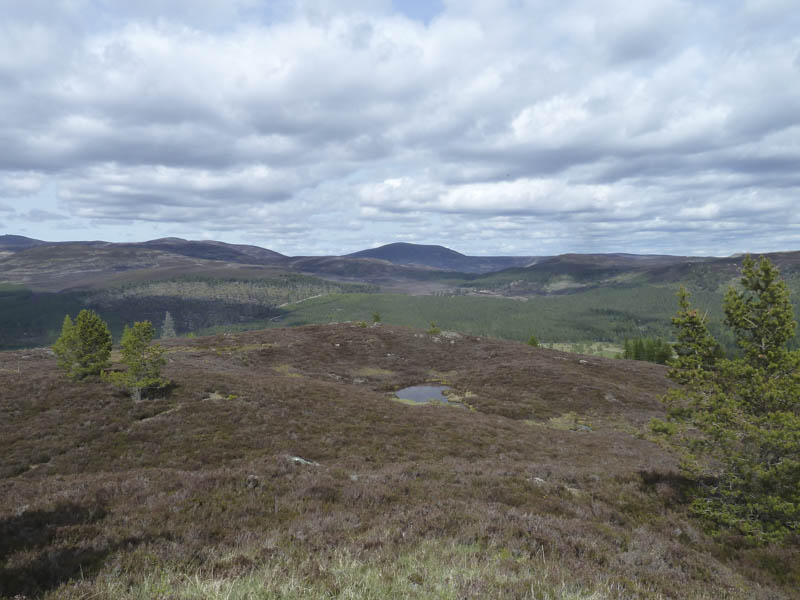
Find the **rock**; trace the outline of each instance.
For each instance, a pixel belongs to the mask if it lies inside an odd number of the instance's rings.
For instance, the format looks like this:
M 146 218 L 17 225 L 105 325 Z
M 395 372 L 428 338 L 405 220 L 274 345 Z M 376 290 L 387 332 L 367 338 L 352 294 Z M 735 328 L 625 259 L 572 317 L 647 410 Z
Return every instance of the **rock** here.
M 257 476 L 252 474 L 247 476 L 245 483 L 246 487 L 250 489 L 254 489 L 260 486 L 260 478 Z
M 461 334 L 451 331 L 444 331 L 439 334 L 443 337 L 450 339 L 458 339 L 462 338 Z
M 322 465 L 314 461 L 310 461 L 298 456 L 288 456 L 286 459 L 296 464 L 298 464 L 318 467 Z

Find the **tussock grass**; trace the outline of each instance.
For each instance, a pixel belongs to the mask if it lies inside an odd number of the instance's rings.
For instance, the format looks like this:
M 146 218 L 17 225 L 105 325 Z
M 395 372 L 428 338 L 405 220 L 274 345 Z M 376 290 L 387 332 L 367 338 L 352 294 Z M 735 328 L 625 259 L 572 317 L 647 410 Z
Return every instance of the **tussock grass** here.
M 431 540 L 389 559 L 379 554 L 357 555 L 351 552 L 338 550 L 327 556 L 283 556 L 270 560 L 267 565 L 234 576 L 200 571 L 189 573 L 167 566 L 160 566 L 155 571 L 123 583 L 118 575 L 101 575 L 91 582 L 81 582 L 60 591 L 59 599 L 74 600 L 90 597 L 126 600 L 158 600 L 175 599 L 188 600 L 327 599 L 331 598 L 358 599 L 427 598 L 449 600 L 510 597 L 534 600 L 600 600 L 628 597 L 633 590 L 653 599 L 663 598 L 662 594 L 645 589 L 631 590 L 611 579 L 576 586 L 567 571 L 543 554 L 532 558 L 513 557 L 506 550 Z

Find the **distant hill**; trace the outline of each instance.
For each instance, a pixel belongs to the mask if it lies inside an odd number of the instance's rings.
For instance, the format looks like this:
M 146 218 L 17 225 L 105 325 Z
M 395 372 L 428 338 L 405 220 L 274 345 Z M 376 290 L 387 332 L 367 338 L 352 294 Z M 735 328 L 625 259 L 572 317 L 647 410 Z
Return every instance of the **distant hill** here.
M 10 251 L 14 252 L 33 247 L 47 244 L 47 242 L 22 236 L 14 235 L 2 235 L 0 238 L 0 251 Z
M 414 266 L 421 266 L 465 273 L 485 273 L 517 266 L 529 265 L 537 257 L 518 257 L 514 256 L 478 257 L 465 255 L 440 245 L 426 245 L 398 242 L 346 255 L 347 257 L 380 259 L 396 264 Z
M 487 290 L 504 295 L 520 296 L 571 293 L 590 288 L 624 285 L 653 284 L 683 284 L 694 290 L 700 289 L 713 291 L 734 281 L 739 275 L 742 257 L 695 257 L 660 255 L 607 254 L 565 254 L 544 258 L 529 267 L 507 269 L 478 276 L 465 284 L 468 288 Z M 791 287 L 793 278 L 800 277 L 800 252 L 782 252 L 765 254 L 780 268 L 782 276 L 788 279 Z
M 443 275 L 441 270 L 423 265 L 397 264 L 383 259 L 350 256 L 306 257 L 295 257 L 288 260 L 284 265 L 291 270 L 327 277 L 361 280 L 375 282 L 399 279 L 424 280 L 439 278 Z
M 179 238 L 163 238 L 130 245 L 156 249 L 194 258 L 224 261 L 246 264 L 255 264 L 274 263 L 287 258 L 283 255 L 268 249 L 255 246 L 229 244 L 217 241 L 192 241 Z
M 341 256 L 287 256 L 266 248 L 208 240 L 197 241 L 171 237 L 136 243 L 115 243 L 100 241 L 50 242 L 14 235 L 0 236 L 0 283 L 24 285 L 36 290 L 47 291 L 115 285 L 127 281 L 185 274 L 212 274 L 216 277 L 242 276 L 242 272 L 303 273 L 338 281 L 361 282 L 379 285 L 385 291 L 420 294 L 454 291 L 461 293 L 486 293 L 505 296 L 526 296 L 574 293 L 585 289 L 625 285 L 682 283 L 693 289 L 717 291 L 736 279 L 741 263 L 741 256 L 719 258 L 617 253 L 601 254 L 567 254 L 546 257 L 524 256 L 471 257 L 440 245 L 394 243 Z M 800 289 L 800 251 L 768 253 L 794 289 Z
M 215 241 L 190 241 L 177 238 L 166 238 L 140 243 L 114 243 L 98 241 L 48 242 L 15 236 L 4 236 L 0 242 L 7 239 L 5 256 L 0 258 L 0 283 L 20 284 L 41 291 L 60 291 L 68 289 L 100 287 L 149 278 L 190 274 L 205 274 L 237 276 L 245 268 L 268 269 L 270 274 L 282 270 L 281 265 L 288 258 L 276 252 L 254 246 L 228 244 Z

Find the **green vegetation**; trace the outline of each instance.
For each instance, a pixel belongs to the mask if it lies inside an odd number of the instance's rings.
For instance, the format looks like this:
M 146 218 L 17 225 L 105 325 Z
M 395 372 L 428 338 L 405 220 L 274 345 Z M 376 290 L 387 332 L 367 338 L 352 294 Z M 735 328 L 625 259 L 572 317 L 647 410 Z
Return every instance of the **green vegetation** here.
M 678 441 L 686 446 L 683 468 L 700 483 L 701 493 L 693 505 L 693 510 L 720 529 L 734 530 L 758 541 L 780 540 L 800 531 L 800 351 L 790 351 L 786 345 L 794 337 L 796 325 L 787 287 L 770 261 L 763 258 L 757 263 L 748 257 L 743 261 L 741 288 L 731 288 L 724 297 L 725 322 L 732 330 L 742 353 L 739 358 L 723 359 L 717 357 L 716 342 L 707 329 L 705 317 L 691 307 L 685 289 L 679 293 L 679 311 L 673 321 L 678 331 L 677 358 L 669 375 L 685 387 L 668 392 L 666 397 L 673 421 L 689 426 L 678 431 Z M 654 429 L 670 433 L 664 423 L 656 423 Z
M 60 336 L 64 314 L 77 314 L 81 309 L 86 308 L 82 294 L 68 293 L 36 293 L 24 287 L 1 284 L 0 289 L 0 348 L 7 349 L 50 345 Z
M 61 335 L 53 346 L 53 350 L 58 358 L 58 363 L 71 379 L 79 380 L 91 376 L 97 376 L 110 365 L 109 359 L 112 347 L 112 338 L 106 323 L 92 310 L 82 310 L 77 316 L 74 323 L 68 314 L 64 318 Z
M 537 347 L 539 346 L 539 342 L 535 335 L 531 335 L 527 342 L 528 345 L 533 347 Z
M 163 356 L 163 348 L 151 342 L 155 335 L 155 327 L 148 321 L 134 323 L 133 327 L 125 327 L 121 341 L 122 351 L 122 362 L 127 367 L 125 371 L 109 371 L 103 373 L 104 379 L 117 386 L 126 390 L 135 401 L 140 401 L 143 394 L 152 394 L 162 389 L 167 385 L 167 381 L 161 377 L 161 371 L 166 362 Z
M 335 294 L 281 307 L 280 316 L 231 327 L 223 326 L 205 330 L 210 333 L 268 327 L 281 327 L 320 323 L 367 320 L 374 311 L 380 312 L 383 323 L 427 329 L 432 320 L 442 329 L 482 336 L 526 342 L 533 329 L 540 343 L 572 343 L 582 340 L 622 344 L 625 339 L 645 336 L 667 338 L 671 337 L 670 318 L 674 312 L 674 287 L 643 286 L 635 289 L 599 288 L 565 296 L 533 297 L 524 300 L 474 296 L 410 296 L 395 294 Z M 706 307 L 717 301 L 717 309 L 709 311 L 715 327 L 722 319 L 718 294 L 702 293 L 697 296 Z
M 666 364 L 669 359 L 673 357 L 673 350 L 671 344 L 659 338 L 638 338 L 625 340 L 623 353 L 622 357 L 626 359 L 647 361 L 659 364 Z
M 267 320 L 281 314 L 280 305 L 326 294 L 372 293 L 378 289 L 371 285 L 330 282 L 315 277 L 293 274 L 267 277 L 182 277 L 132 283 L 123 286 L 88 292 L 72 292 L 52 293 L 34 292 L 22 286 L 0 284 L 0 349 L 51 345 L 58 338 L 64 314 L 75 314 L 83 309 L 92 309 L 105 315 L 113 337 L 119 341 L 126 323 L 145 320 L 167 324 L 165 313 L 169 312 L 174 330 L 183 334 L 208 328 Z
M 674 295 L 677 285 L 644 283 L 632 280 L 606 287 L 571 287 L 572 293 L 550 296 L 534 295 L 520 300 L 488 295 L 466 295 L 466 289 L 456 294 L 441 292 L 426 297 L 376 293 L 376 286 L 326 281 L 315 277 L 293 274 L 256 277 L 249 271 L 247 277 L 191 276 L 135 282 L 124 286 L 88 292 L 51 294 L 37 293 L 15 286 L 0 287 L 0 348 L 30 347 L 50 344 L 57 338 L 63 314 L 74 314 L 85 307 L 104 313 L 113 336 L 118 341 L 126 323 L 145 320 L 162 325 L 168 312 L 177 335 L 241 331 L 251 329 L 346 321 L 382 322 L 426 329 L 432 320 L 442 328 L 488 337 L 527 341 L 532 330 L 541 344 L 578 344 L 601 343 L 621 346 L 626 339 L 649 338 L 671 340 L 670 318 L 674 311 Z M 729 355 L 739 352 L 732 332 L 723 325 L 722 293 L 715 284 L 695 291 L 694 300 L 708 315 L 708 328 Z M 797 336 L 789 344 L 798 348 Z M 793 286 L 800 287 L 800 278 Z
M 191 300 L 215 301 L 223 303 L 249 304 L 274 306 L 301 301 L 311 297 L 336 293 L 368 293 L 376 290 L 375 286 L 367 284 L 348 284 L 333 282 L 310 276 L 295 274 L 259 278 L 217 277 L 189 276 L 133 283 L 116 288 L 111 288 L 96 292 L 91 296 L 91 301 L 98 304 L 115 303 L 125 300 L 160 297 L 178 297 Z

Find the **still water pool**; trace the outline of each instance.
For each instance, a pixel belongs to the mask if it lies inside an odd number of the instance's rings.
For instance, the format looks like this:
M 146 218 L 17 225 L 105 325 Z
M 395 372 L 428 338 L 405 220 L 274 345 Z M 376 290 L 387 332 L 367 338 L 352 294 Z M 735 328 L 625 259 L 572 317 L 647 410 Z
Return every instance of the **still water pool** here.
M 442 385 L 417 385 L 402 389 L 396 392 L 396 396 L 401 399 L 408 400 L 419 403 L 439 402 L 444 403 L 449 402 L 443 392 L 452 389 L 448 386 Z

